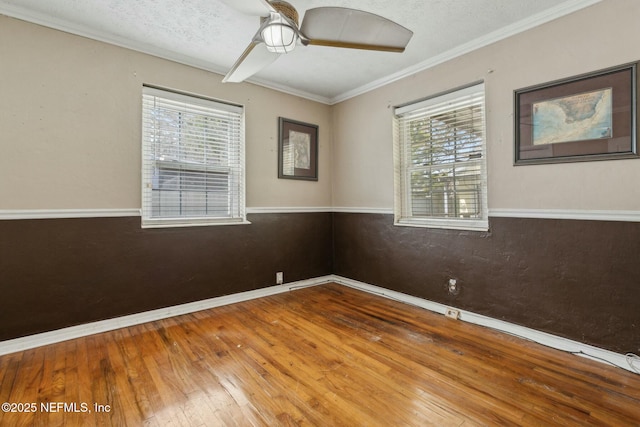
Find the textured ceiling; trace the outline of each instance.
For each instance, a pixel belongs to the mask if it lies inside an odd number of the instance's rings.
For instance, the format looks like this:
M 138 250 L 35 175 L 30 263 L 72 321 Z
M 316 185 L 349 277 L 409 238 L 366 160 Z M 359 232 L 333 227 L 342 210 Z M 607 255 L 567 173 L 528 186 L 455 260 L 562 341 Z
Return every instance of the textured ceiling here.
M 332 6 L 356 8 L 384 16 L 413 31 L 414 35 L 405 52 L 400 54 L 313 46 L 299 46 L 291 53 L 285 55 L 253 77 L 250 81 L 328 103 L 336 102 L 398 77 L 415 72 L 452 57 L 591 5 L 601 0 L 406 0 L 393 2 L 389 0 L 288 0 L 295 6 L 302 18 L 305 10 L 315 7 Z M 259 18 L 244 15 L 218 0 L 0 0 L 0 13 L 77 34 L 146 52 L 223 74 L 227 72 L 251 40 L 259 25 Z

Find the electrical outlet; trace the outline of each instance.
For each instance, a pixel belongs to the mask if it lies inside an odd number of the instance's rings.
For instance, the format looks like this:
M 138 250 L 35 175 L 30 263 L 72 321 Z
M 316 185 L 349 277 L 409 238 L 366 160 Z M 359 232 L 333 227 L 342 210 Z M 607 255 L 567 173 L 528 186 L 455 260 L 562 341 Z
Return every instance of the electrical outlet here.
M 283 272 L 277 272 L 276 275 L 276 284 L 280 284 L 279 285 L 283 284 Z
M 457 280 L 452 278 L 450 278 L 448 282 L 448 291 L 450 294 L 454 294 L 457 293 L 458 288 L 457 285 Z
M 452 308 L 447 308 L 445 311 L 445 316 L 452 319 L 456 320 L 459 319 L 460 311 Z

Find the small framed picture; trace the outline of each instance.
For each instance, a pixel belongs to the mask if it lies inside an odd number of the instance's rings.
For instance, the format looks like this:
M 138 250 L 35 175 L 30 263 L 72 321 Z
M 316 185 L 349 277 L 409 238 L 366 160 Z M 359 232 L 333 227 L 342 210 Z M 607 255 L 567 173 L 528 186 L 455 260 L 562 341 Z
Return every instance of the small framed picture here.
M 636 62 L 612 68 L 518 90 L 514 92 L 515 115 L 515 165 L 603 160 L 637 157 L 636 134 L 637 109 L 636 104 Z
M 278 178 L 286 179 L 307 180 L 318 181 L 318 126 L 288 119 L 280 117 L 279 122 L 278 155 Z

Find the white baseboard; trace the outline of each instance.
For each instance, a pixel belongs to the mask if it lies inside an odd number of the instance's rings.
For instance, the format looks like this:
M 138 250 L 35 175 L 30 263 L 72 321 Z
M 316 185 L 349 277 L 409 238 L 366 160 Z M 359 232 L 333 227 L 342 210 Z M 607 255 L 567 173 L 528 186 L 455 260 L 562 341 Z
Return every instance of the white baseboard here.
M 4 341 L 0 341 L 0 355 L 12 353 L 77 338 L 172 317 L 226 305 L 281 293 L 300 288 L 331 282 L 330 276 L 316 278 L 289 283 L 203 300 L 114 318 L 65 328 Z
M 95 334 L 190 313 L 294 290 L 333 282 L 408 304 L 423 308 L 443 315 L 449 306 L 337 275 L 328 275 L 311 279 L 288 283 L 235 294 L 198 301 L 120 317 L 4 341 L 0 341 L 0 355 L 7 354 Z M 460 309 L 460 320 L 486 327 L 536 342 L 549 347 L 616 366 L 634 373 L 640 373 L 640 367 L 636 366 L 624 355 L 511 323 Z
M 460 320 L 486 327 L 526 339 L 552 348 L 613 365 L 637 374 L 640 373 L 640 366 L 633 365 L 626 355 L 614 352 L 547 333 L 467 311 L 457 309 L 460 313 Z M 398 301 L 416 306 L 444 315 L 446 309 L 451 307 L 445 305 L 373 285 L 338 276 L 332 276 L 332 281 L 336 283 L 351 287 Z

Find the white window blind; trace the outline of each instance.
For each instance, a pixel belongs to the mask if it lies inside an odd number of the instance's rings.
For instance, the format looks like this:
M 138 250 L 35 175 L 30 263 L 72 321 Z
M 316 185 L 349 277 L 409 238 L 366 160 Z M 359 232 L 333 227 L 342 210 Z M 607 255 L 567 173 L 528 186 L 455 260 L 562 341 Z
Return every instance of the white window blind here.
M 143 87 L 142 151 L 142 227 L 178 226 L 240 223 L 245 223 L 244 156 L 244 116 L 242 107 L 147 87 Z
M 445 228 L 482 230 L 488 230 L 485 142 L 484 84 L 480 84 L 396 109 L 395 114 L 395 221 L 397 225 L 422 226 Z

